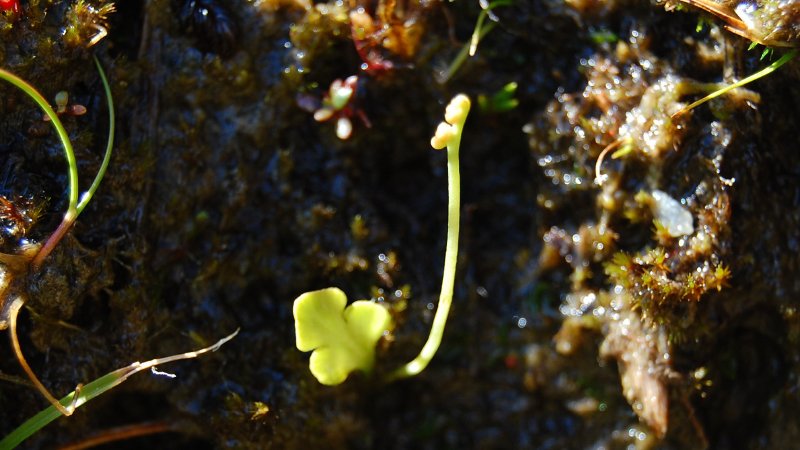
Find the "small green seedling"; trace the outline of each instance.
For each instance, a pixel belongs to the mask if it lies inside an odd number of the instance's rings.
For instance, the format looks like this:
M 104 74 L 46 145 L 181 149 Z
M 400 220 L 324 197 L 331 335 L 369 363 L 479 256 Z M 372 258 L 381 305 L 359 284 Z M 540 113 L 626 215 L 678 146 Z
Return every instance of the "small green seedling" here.
M 478 105 L 481 111 L 485 113 L 501 113 L 513 110 L 519 105 L 519 100 L 515 98 L 516 92 L 518 87 L 518 83 L 512 81 L 503 86 L 500 90 L 491 95 L 481 94 L 478 97 Z
M 490 3 L 485 0 L 480 0 L 480 5 L 482 10 L 478 17 L 476 24 L 468 44 L 464 45 L 457 55 L 446 70 L 439 74 L 439 82 L 444 83 L 451 79 L 467 59 L 468 57 L 472 57 L 476 54 L 479 43 L 499 22 L 499 18 L 494 14 L 493 9 L 502 6 L 508 6 L 513 4 L 513 0 L 496 0 Z M 490 18 L 490 22 L 486 23 L 486 18 Z
M 346 295 L 336 287 L 302 294 L 295 300 L 293 308 L 296 332 L 296 347 L 302 351 L 314 350 L 310 362 L 310 370 L 320 383 L 327 385 L 341 384 L 351 371 L 360 370 L 369 373 L 373 368 L 375 357 L 375 347 L 380 337 L 393 327 L 391 316 L 383 307 L 375 303 L 363 300 L 355 302 L 346 308 Z M 470 101 L 464 94 L 455 97 L 446 108 L 445 119 L 438 127 L 430 144 L 436 149 L 447 148 L 448 174 L 448 228 L 443 276 L 438 308 L 434 318 L 430 334 L 419 355 L 413 360 L 390 374 L 389 380 L 413 376 L 425 369 L 435 354 L 441 342 L 452 299 L 457 259 L 460 212 L 460 193 L 459 150 L 462 132 L 470 107 Z
M 359 300 L 346 307 L 347 299 L 343 291 L 337 288 L 329 288 L 305 293 L 295 300 L 293 310 L 295 321 L 297 348 L 302 351 L 313 351 L 310 360 L 310 371 L 322 385 L 336 385 L 342 383 L 352 371 L 359 370 L 370 373 L 374 365 L 375 357 L 375 346 L 382 335 L 392 327 L 392 320 L 387 310 L 379 304 L 364 300 Z
M 25 301 L 24 297 L 9 289 L 12 278 L 22 278 L 30 273 L 38 270 L 44 260 L 53 250 L 66 234 L 89 203 L 100 184 L 108 167 L 113 149 L 115 122 L 113 99 L 108 81 L 100 62 L 95 57 L 95 62 L 106 94 L 109 117 L 109 128 L 107 144 L 103 160 L 94 180 L 88 190 L 79 197 L 78 188 L 78 168 L 72 145 L 67 132 L 59 118 L 57 113 L 34 87 L 24 80 L 6 70 L 0 69 L 0 79 L 8 82 L 22 91 L 38 105 L 53 125 L 63 146 L 68 166 L 68 193 L 69 201 L 67 209 L 58 228 L 52 233 L 41 247 L 31 254 L 17 255 L 0 254 L 0 262 L 12 270 L 5 274 L 5 284 L 0 287 L 0 331 L 8 327 L 13 349 L 21 366 L 38 391 L 63 415 L 70 415 L 74 410 L 74 405 L 66 407 L 61 404 L 40 381 L 28 364 L 22 353 L 16 330 L 16 321 L 20 310 Z
M 106 96 L 109 116 L 109 129 L 107 143 L 102 163 L 89 189 L 79 197 L 78 186 L 78 167 L 73 148 L 67 132 L 56 112 L 39 92 L 29 83 L 6 70 L 0 69 L 0 79 L 8 82 L 21 90 L 37 103 L 54 127 L 63 146 L 66 160 L 68 164 L 68 192 L 69 204 L 60 225 L 51 235 L 33 258 L 31 265 L 34 269 L 38 269 L 46 258 L 69 230 L 77 218 L 89 203 L 100 184 L 108 168 L 113 148 L 115 132 L 115 116 L 113 99 L 106 75 L 98 59 L 95 56 L 95 63 L 103 85 Z

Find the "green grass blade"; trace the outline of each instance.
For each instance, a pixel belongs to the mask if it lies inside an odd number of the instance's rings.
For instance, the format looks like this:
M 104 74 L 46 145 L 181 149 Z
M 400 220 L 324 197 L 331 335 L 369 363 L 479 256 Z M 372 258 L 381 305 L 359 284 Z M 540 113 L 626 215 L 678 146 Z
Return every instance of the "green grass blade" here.
M 50 406 L 32 417 L 0 441 L 0 450 L 8 450 L 14 448 L 36 432 L 62 415 L 54 406 Z M 123 368 L 105 375 L 83 386 L 75 403 L 76 408 L 82 405 L 105 392 L 118 384 L 118 380 L 123 376 L 123 372 L 128 368 Z M 63 406 L 67 408 L 71 406 L 75 395 L 75 390 L 59 401 Z
M 489 30 L 483 31 L 483 24 L 493 9 L 499 6 L 507 6 L 512 4 L 512 0 L 496 0 L 483 9 L 478 18 L 477 22 L 470 40 L 469 51 L 469 56 L 475 56 L 479 42 L 490 30 L 493 26 Z
M 58 402 L 66 408 L 73 406 L 77 408 L 125 381 L 131 376 L 141 371 L 153 368 L 170 362 L 194 358 L 208 352 L 214 352 L 237 335 L 239 331 L 238 328 L 235 332 L 218 341 L 213 345 L 197 350 L 161 358 L 153 359 L 142 363 L 136 362 L 128 366 L 109 373 L 83 386 L 78 394 L 77 400 L 75 400 L 75 390 L 63 398 Z M 8 450 L 13 449 L 29 437 L 62 415 L 54 406 L 50 406 L 32 417 L 0 441 L 0 450 Z
M 109 118 L 109 127 L 107 143 L 103 161 L 93 182 L 88 191 L 83 194 L 80 201 L 77 206 L 77 214 L 80 214 L 87 205 L 98 188 L 107 170 L 111 157 L 113 148 L 115 133 L 115 114 L 113 98 L 107 78 L 102 66 L 96 56 L 94 58 L 106 95 Z
M 484 26 L 486 18 L 493 9 L 499 6 L 505 6 L 513 4 L 513 0 L 496 0 L 488 5 L 480 13 L 473 32 L 470 39 L 470 42 L 463 46 L 457 55 L 450 64 L 447 69 L 438 74 L 438 82 L 444 83 L 450 80 L 464 63 L 468 57 L 474 56 L 477 50 L 477 47 L 481 39 L 489 33 L 498 23 L 491 21 Z
M 778 60 L 761 70 L 737 82 L 724 87 L 715 91 L 699 100 L 694 102 L 672 115 L 673 118 L 678 116 L 706 102 L 722 95 L 734 89 L 748 84 L 772 73 L 788 62 L 790 60 L 798 53 L 798 49 L 794 49 L 785 54 Z
M 14 74 L 3 69 L 0 69 L 0 78 L 10 83 L 21 90 L 37 103 L 37 104 L 48 117 L 55 128 L 63 147 L 68 165 L 69 191 L 69 205 L 66 215 L 75 214 L 76 207 L 78 202 L 78 175 L 77 164 L 73 148 L 67 132 L 58 116 L 51 106 L 39 92 L 31 85 Z

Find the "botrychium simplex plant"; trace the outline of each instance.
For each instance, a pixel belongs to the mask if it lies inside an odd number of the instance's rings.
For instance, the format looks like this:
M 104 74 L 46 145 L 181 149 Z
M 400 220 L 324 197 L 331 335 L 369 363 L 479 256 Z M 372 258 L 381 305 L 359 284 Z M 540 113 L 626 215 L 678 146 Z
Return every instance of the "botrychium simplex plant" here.
M 59 113 L 67 113 L 67 100 L 61 92 L 56 99 L 58 113 L 33 86 L 13 73 L 0 68 L 0 78 L 18 88 L 35 102 L 55 129 L 63 148 L 68 167 L 68 206 L 59 226 L 45 241 L 43 245 L 25 249 L 21 255 L 0 253 L 0 299 L 0 330 L 9 329 L 12 347 L 20 365 L 36 389 L 50 402 L 51 406 L 32 417 L 0 441 L 0 450 L 12 449 L 46 425 L 62 415 L 69 416 L 80 406 L 123 382 L 136 373 L 178 360 L 194 358 L 204 353 L 215 351 L 237 334 L 238 330 L 215 344 L 198 350 L 151 360 L 143 363 L 135 362 L 128 366 L 111 372 L 85 385 L 78 385 L 74 391 L 60 399 L 56 399 L 38 378 L 24 357 L 17 334 L 17 319 L 26 299 L 14 280 L 22 280 L 28 274 L 36 272 L 66 234 L 89 203 L 97 190 L 109 166 L 114 142 L 115 126 L 114 103 L 107 77 L 99 61 L 95 56 L 95 62 L 106 95 L 109 118 L 108 139 L 102 163 L 89 189 L 79 196 L 79 185 L 77 163 L 69 136 L 59 117 Z
M 324 385 L 334 385 L 342 383 L 351 372 L 358 370 L 368 373 L 372 371 L 375 360 L 375 347 L 380 338 L 393 328 L 392 317 L 382 305 L 366 300 L 359 300 L 346 307 L 347 299 L 345 293 L 336 287 L 303 293 L 294 302 L 293 311 L 295 322 L 297 348 L 304 352 L 313 351 L 310 360 L 310 369 L 315 378 Z M 470 107 L 470 100 L 466 95 L 460 94 L 451 100 L 445 111 L 445 121 L 439 125 L 431 141 L 432 147 L 438 150 L 447 148 L 448 186 L 448 224 L 443 276 L 438 306 L 427 341 L 417 357 L 389 374 L 388 379 L 393 380 L 414 376 L 424 370 L 433 358 L 441 343 L 453 296 L 458 248 L 460 212 L 460 189 L 459 150 L 463 129 Z

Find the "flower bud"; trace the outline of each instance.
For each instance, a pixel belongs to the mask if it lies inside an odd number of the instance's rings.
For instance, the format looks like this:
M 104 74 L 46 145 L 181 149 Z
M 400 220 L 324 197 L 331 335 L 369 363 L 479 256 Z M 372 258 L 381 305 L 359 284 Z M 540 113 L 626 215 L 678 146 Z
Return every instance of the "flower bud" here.
M 431 146 L 435 149 L 439 150 L 445 148 L 453 137 L 455 136 L 455 130 L 453 126 L 445 122 L 441 122 L 438 126 L 435 134 L 431 140 Z
M 446 108 L 445 113 L 445 120 L 451 124 L 463 123 L 465 120 L 470 108 L 470 100 L 465 94 L 460 94 L 453 98 Z

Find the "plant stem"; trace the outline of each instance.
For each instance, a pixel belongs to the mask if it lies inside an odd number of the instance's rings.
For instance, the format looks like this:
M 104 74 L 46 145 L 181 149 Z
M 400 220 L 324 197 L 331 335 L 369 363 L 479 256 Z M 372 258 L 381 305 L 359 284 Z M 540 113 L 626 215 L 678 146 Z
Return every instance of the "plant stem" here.
M 0 68 L 0 78 L 12 84 L 21 90 L 37 103 L 37 104 L 48 117 L 56 130 L 63 147 L 69 168 L 68 170 L 69 184 L 69 205 L 65 216 L 71 212 L 75 212 L 78 201 L 78 175 L 76 159 L 72 145 L 67 132 L 55 111 L 40 93 L 31 85 L 12 73 Z
M 491 11 L 498 6 L 507 6 L 512 4 L 514 0 L 497 0 L 488 4 L 481 3 L 482 10 L 477 20 L 475 27 L 468 44 L 464 45 L 447 69 L 438 74 L 438 81 L 443 84 L 452 78 L 467 58 L 475 55 L 479 42 L 497 25 L 496 18 Z M 491 22 L 484 26 L 486 17 L 490 18 Z
M 717 90 L 697 101 L 683 108 L 671 116 L 673 119 L 706 102 L 722 95 L 736 88 L 741 87 L 747 84 L 770 74 L 778 69 L 792 59 L 797 54 L 798 50 L 793 49 L 765 68 L 739 81 L 726 86 Z
M 85 208 L 98 188 L 104 176 L 109 164 L 113 147 L 115 131 L 115 113 L 112 93 L 106 75 L 99 61 L 95 55 L 94 59 L 106 94 L 109 119 L 109 129 L 106 149 L 102 163 L 89 190 L 83 194 L 78 203 L 77 184 L 77 166 L 71 144 L 67 136 L 59 133 L 67 155 L 67 159 L 70 169 L 70 186 L 69 205 L 59 226 L 48 238 L 32 260 L 31 264 L 35 271 L 40 267 L 45 258 L 50 254 L 74 223 L 79 215 Z M 54 111 L 55 118 L 45 111 L 57 128 L 63 130 L 63 126 Z M 50 104 L 44 104 L 52 111 Z M 73 172 L 74 172 L 74 185 L 73 187 Z
M 30 84 L 8 71 L 0 68 L 0 78 L 14 85 L 35 101 L 42 110 L 48 117 L 55 128 L 63 147 L 68 165 L 69 186 L 68 191 L 69 205 L 59 226 L 33 258 L 32 265 L 36 269 L 45 257 L 49 254 L 75 221 L 78 213 L 77 207 L 78 201 L 78 175 L 76 159 L 72 145 L 67 132 L 55 111 L 40 93 Z
M 59 447 L 59 450 L 83 450 L 111 443 L 134 438 L 162 433 L 180 431 L 177 423 L 170 421 L 159 421 L 155 422 L 148 422 L 111 428 L 94 434 L 80 441 Z
M 205 353 L 217 351 L 221 346 L 235 337 L 239 330 L 237 329 L 234 333 L 218 341 L 214 345 L 197 350 L 161 358 L 153 359 L 143 363 L 135 362 L 126 367 L 111 372 L 83 386 L 78 392 L 74 391 L 62 398 L 59 402 L 63 407 L 75 409 L 127 380 L 131 376 L 139 372 L 174 361 L 195 358 Z M 32 417 L 0 441 L 0 450 L 12 449 L 39 430 L 62 415 L 55 406 L 50 406 Z
M 53 406 L 59 413 L 68 416 L 72 414 L 72 410 L 69 406 L 60 404 L 56 399 L 37 377 L 27 362 L 22 352 L 17 333 L 17 320 L 20 310 L 24 304 L 24 300 L 18 296 L 12 302 L 9 308 L 8 321 L 12 348 L 16 356 L 19 363 L 34 386 Z
M 58 227 L 48 238 L 33 258 L 31 265 L 34 271 L 38 270 L 45 258 L 50 254 L 74 223 L 77 217 L 77 210 L 75 209 L 69 208 L 62 219 L 62 220 Z
M 113 98 L 109 84 L 105 73 L 97 57 L 93 56 L 103 85 L 107 101 L 109 128 L 106 148 L 103 160 L 96 176 L 90 187 L 82 196 L 76 208 L 77 212 L 76 216 L 80 214 L 88 204 L 94 194 L 97 190 L 105 174 L 111 159 L 115 134 L 115 111 Z
M 461 137 L 469 106 L 467 99 L 467 104 L 463 119 L 452 124 L 454 135 L 447 145 L 448 179 L 448 225 L 445 257 L 442 282 L 438 305 L 429 336 L 420 353 L 416 358 L 389 375 L 389 380 L 404 378 L 416 375 L 426 368 L 437 351 L 442 339 L 452 300 L 458 255 L 458 246 L 460 219 L 460 184 L 459 153 Z

